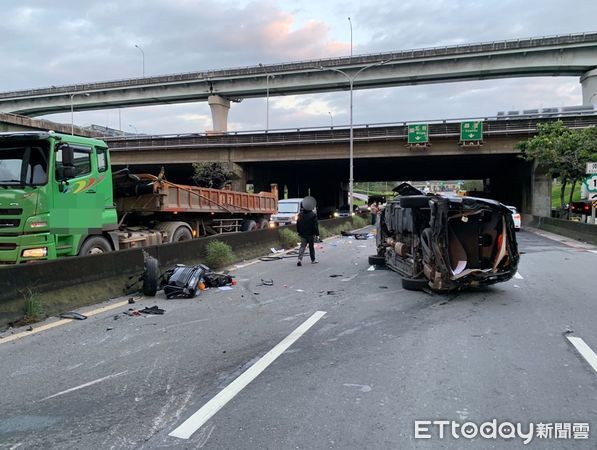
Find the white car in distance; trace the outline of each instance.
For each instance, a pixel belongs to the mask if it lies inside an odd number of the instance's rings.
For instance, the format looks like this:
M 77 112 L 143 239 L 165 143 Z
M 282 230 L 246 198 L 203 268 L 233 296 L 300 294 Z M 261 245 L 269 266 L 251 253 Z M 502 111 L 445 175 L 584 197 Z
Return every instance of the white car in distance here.
M 507 208 L 511 210 L 515 229 L 516 231 L 520 231 L 521 229 L 521 217 L 519 213 L 516 208 L 517 207 L 511 206 L 507 206 Z

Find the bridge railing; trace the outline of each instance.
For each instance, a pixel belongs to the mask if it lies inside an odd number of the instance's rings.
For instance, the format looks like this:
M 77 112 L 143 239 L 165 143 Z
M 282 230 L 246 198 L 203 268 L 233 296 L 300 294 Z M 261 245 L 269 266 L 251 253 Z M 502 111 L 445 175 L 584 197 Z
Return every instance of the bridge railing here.
M 155 84 L 164 84 L 182 82 L 201 82 L 234 76 L 266 76 L 278 73 L 309 70 L 319 70 L 319 67 L 354 66 L 385 60 L 401 60 L 460 55 L 518 49 L 532 49 L 557 45 L 568 45 L 589 42 L 597 42 L 597 32 L 582 33 L 506 40 L 481 43 L 460 44 L 445 46 L 366 54 L 307 60 L 294 62 L 270 64 L 258 66 L 242 66 L 230 68 L 197 71 L 138 78 L 128 78 L 99 82 L 54 86 L 47 88 L 31 89 L 7 92 L 0 92 L 0 99 L 7 99 L 52 94 L 72 94 L 73 92 L 98 91 L 109 88 L 122 88 Z
M 150 135 L 123 137 L 105 137 L 113 151 L 126 150 L 145 150 L 171 148 L 194 148 L 201 147 L 303 144 L 322 142 L 349 142 L 350 130 L 347 125 L 337 127 L 316 127 L 259 131 L 243 131 L 214 134 L 207 133 L 168 135 Z M 460 133 L 460 122 L 467 120 L 483 120 L 484 135 L 532 134 L 537 132 L 537 124 L 560 120 L 568 127 L 574 129 L 597 125 L 597 114 L 568 117 L 499 119 L 477 118 L 390 123 L 360 124 L 353 127 L 354 140 L 358 141 L 367 140 L 406 139 L 408 124 L 413 123 L 427 123 L 429 127 L 429 135 L 433 137 L 458 137 Z

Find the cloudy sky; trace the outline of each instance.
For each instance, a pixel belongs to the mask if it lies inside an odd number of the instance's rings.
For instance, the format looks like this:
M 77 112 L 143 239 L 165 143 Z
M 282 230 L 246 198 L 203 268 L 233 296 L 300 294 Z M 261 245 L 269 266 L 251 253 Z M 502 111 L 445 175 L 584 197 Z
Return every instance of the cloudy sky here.
M 350 28 L 347 16 L 352 20 L 354 54 L 379 52 L 526 37 L 597 31 L 597 0 L 434 0 L 430 1 L 338 0 L 259 0 L 249 1 L 217 0 L 132 0 L 122 1 L 56 0 L 3 0 L 0 27 L 0 91 L 7 91 L 84 82 L 113 80 L 142 76 L 142 56 L 135 43 L 144 49 L 146 75 L 156 75 L 348 55 L 350 51 Z M 494 115 L 497 111 L 548 106 L 576 105 L 582 103 L 578 78 L 554 77 L 480 81 L 356 91 L 354 102 L 355 123 L 369 123 Z M 335 125 L 348 123 L 348 93 L 337 93 L 270 98 L 269 128 L 330 126 L 330 111 Z M 122 109 L 120 122 L 124 130 L 150 134 L 200 132 L 211 129 L 211 117 L 207 103 L 182 104 Z M 232 106 L 229 116 L 229 130 L 264 130 L 266 119 L 265 99 L 251 99 Z M 96 124 L 119 128 L 118 109 L 75 113 L 75 123 L 82 125 Z M 70 113 L 45 116 L 51 120 L 70 122 Z

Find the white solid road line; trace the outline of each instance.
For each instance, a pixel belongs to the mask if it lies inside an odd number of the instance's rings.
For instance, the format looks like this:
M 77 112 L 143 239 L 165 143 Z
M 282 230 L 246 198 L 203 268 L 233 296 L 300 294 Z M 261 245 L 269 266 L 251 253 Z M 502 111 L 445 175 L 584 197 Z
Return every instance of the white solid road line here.
M 596 254 L 597 254 L 597 250 L 590 250 L 588 251 Z
M 567 338 L 574 346 L 584 359 L 591 365 L 593 369 L 597 372 L 597 354 L 586 344 L 582 338 L 573 336 L 567 336 Z
M 516 272 L 514 276 L 514 278 L 518 279 L 522 279 L 520 280 L 524 279 L 522 275 L 521 276 L 519 272 Z
M 290 334 L 279 343 L 260 359 L 237 378 L 173 431 L 168 435 L 170 436 L 188 440 L 192 435 L 254 379 L 260 374 L 318 321 L 327 313 L 324 311 L 317 311 Z
M 64 325 L 74 321 L 74 319 L 61 319 L 33 328 L 29 331 L 20 332 L 13 335 L 0 336 L 0 345 L 37 333 Z M 123 306 L 128 305 L 128 300 L 127 300 L 100 307 L 91 311 L 83 312 L 85 316 L 89 317 Z
M 80 385 L 52 395 L 45 398 L 40 401 L 44 401 L 52 398 L 84 388 L 101 382 L 111 378 L 126 374 L 129 371 L 127 370 L 116 374 L 109 375 L 105 377 Z

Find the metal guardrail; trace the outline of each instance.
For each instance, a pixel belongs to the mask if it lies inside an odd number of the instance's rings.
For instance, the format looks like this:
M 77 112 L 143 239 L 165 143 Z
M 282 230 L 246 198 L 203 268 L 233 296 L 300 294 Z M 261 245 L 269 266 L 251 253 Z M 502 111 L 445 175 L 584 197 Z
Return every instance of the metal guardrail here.
M 32 89 L 0 93 L 0 99 L 7 99 L 43 95 L 55 95 L 138 86 L 184 82 L 205 81 L 238 76 L 265 76 L 312 69 L 317 70 L 321 67 L 353 66 L 357 68 L 363 65 L 381 61 L 392 60 L 399 61 L 403 60 L 464 55 L 479 53 L 526 49 L 538 49 L 544 47 L 548 47 L 589 43 L 597 43 L 597 32 L 583 33 L 514 39 L 488 42 L 425 48 L 339 57 L 335 58 L 316 59 L 294 62 L 198 71 L 141 78 L 131 78 L 101 82 L 56 86 L 49 88 Z
M 324 127 L 254 132 L 240 132 L 216 134 L 161 135 L 120 138 L 104 138 L 113 152 L 124 151 L 140 151 L 207 147 L 280 145 L 349 142 L 349 126 L 341 127 Z M 466 120 L 482 120 L 484 128 L 483 132 L 485 136 L 513 135 L 518 134 L 526 135 L 536 133 L 538 124 L 560 120 L 568 127 L 575 129 L 597 126 L 597 113 L 587 115 L 570 117 L 498 119 L 478 118 L 455 119 L 443 121 L 424 121 L 359 125 L 355 125 L 353 129 L 354 141 L 363 141 L 399 139 L 406 140 L 408 123 L 429 123 L 429 137 L 458 137 L 460 133 L 460 122 Z

